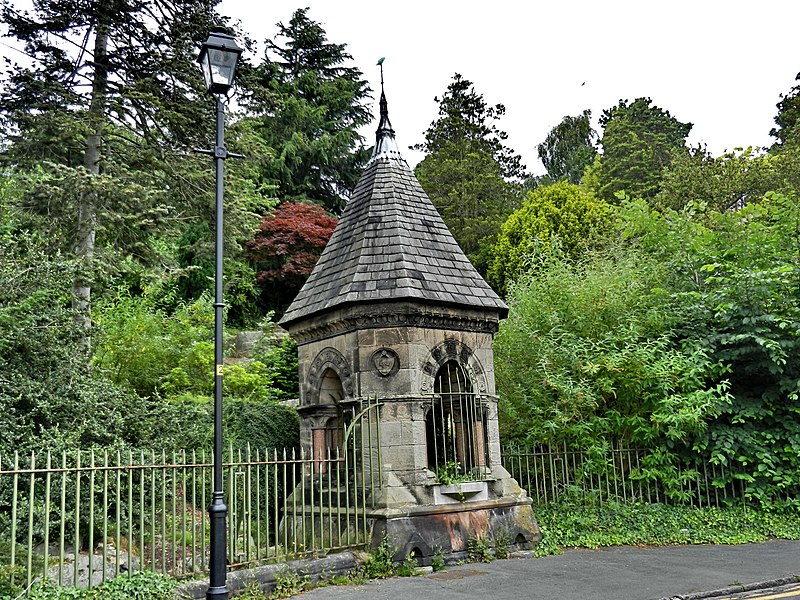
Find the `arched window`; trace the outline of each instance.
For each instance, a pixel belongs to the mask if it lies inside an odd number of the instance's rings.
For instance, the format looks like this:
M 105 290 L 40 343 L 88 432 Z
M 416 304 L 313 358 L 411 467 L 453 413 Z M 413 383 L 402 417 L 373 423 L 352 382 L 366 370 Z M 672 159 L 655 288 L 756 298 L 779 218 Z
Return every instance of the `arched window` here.
M 428 467 L 433 471 L 446 469 L 450 475 L 473 473 L 487 464 L 485 414 L 479 398 L 473 391 L 472 383 L 467 373 L 458 362 L 451 360 L 441 366 L 435 378 L 433 400 L 426 418 L 426 432 Z

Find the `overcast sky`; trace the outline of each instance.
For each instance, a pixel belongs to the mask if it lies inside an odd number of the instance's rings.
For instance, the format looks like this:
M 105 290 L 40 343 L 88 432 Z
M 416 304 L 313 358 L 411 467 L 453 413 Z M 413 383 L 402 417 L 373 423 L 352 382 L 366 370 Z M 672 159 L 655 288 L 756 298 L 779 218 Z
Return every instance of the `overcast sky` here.
M 309 6 L 309 16 L 323 25 L 331 42 L 344 43 L 374 90 L 379 90 L 378 58 L 385 56 L 385 81 L 391 119 L 406 159 L 414 165 L 422 156 L 405 148 L 423 140 L 423 132 L 436 116 L 435 96 L 443 94 L 455 71 L 471 80 L 489 103 L 504 103 L 507 111 L 499 126 L 509 133 L 508 144 L 523 157 L 530 171 L 542 173 L 535 147 L 562 118 L 591 108 L 595 124 L 602 111 L 625 99 L 647 96 L 681 121 L 694 123 L 689 142 L 706 144 L 715 156 L 739 146 L 767 146 L 780 93 L 789 91 L 800 68 L 800 0 L 670 0 L 535 0 L 531 1 L 419 0 L 388 1 L 346 0 L 222 0 L 219 11 L 242 22 L 245 30 L 258 42 L 275 34 L 277 21 L 288 23 L 295 8 Z M 364 132 L 371 144 L 375 123 Z
M 221 0 L 219 12 L 240 21 L 251 37 L 260 42 L 275 34 L 277 21 L 288 23 L 295 8 L 309 6 L 309 16 L 323 25 L 330 41 L 345 44 L 374 91 L 379 89 L 378 58 L 385 57 L 385 79 L 391 119 L 405 157 L 413 166 L 422 156 L 406 147 L 423 140 L 423 132 L 438 113 L 434 97 L 443 94 L 455 71 L 472 81 L 488 103 L 504 103 L 508 111 L 498 125 L 509 134 L 508 145 L 521 154 L 530 171 L 542 173 L 535 147 L 562 118 L 591 108 L 595 125 L 602 111 L 625 99 L 647 96 L 678 119 L 695 124 L 689 139 L 691 144 L 704 143 L 715 156 L 737 147 L 769 145 L 779 95 L 790 90 L 800 69 L 800 0 L 528 0 L 405 0 L 401 1 L 349 0 Z M 376 121 L 362 132 L 371 145 Z M 18 7 L 30 7 L 30 0 L 15 0 Z M 5 44 L 0 51 L 19 57 Z M 372 110 L 377 112 L 377 91 Z

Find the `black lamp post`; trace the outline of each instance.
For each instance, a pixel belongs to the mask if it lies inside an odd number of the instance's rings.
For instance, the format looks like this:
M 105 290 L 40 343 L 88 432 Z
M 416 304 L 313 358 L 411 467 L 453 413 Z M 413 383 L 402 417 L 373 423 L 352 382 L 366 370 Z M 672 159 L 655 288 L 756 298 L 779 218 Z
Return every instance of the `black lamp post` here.
M 224 502 L 223 491 L 222 399 L 223 351 L 222 347 L 223 313 L 223 162 L 230 155 L 224 147 L 224 120 L 226 95 L 232 86 L 237 63 L 242 51 L 237 45 L 232 36 L 222 31 L 214 30 L 202 47 L 199 57 L 207 88 L 216 98 L 216 143 L 213 151 L 202 151 L 214 157 L 216 174 L 215 241 L 215 341 L 213 468 L 213 485 L 212 500 L 208 510 L 209 516 L 211 541 L 210 546 L 210 581 L 206 596 L 207 600 L 230 598 L 226 582 L 226 527 L 227 507 Z

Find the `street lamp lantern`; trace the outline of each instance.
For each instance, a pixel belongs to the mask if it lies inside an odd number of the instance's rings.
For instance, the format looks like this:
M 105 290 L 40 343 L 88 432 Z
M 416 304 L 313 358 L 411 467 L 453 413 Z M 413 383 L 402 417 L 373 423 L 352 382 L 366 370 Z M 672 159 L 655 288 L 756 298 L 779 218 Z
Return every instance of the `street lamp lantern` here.
M 214 30 L 203 45 L 198 60 L 202 69 L 207 89 L 214 94 L 226 94 L 232 86 L 239 57 L 242 53 L 242 49 L 237 45 L 233 37 L 224 31 Z
M 226 548 L 227 528 L 226 522 L 228 511 L 224 501 L 223 486 L 223 437 L 222 433 L 223 395 L 223 287 L 223 202 L 224 160 L 230 157 L 242 157 L 227 151 L 224 145 L 224 127 L 225 101 L 232 86 L 237 63 L 242 51 L 237 45 L 232 36 L 223 31 L 214 30 L 203 45 L 199 57 L 207 88 L 216 97 L 216 142 L 213 150 L 199 150 L 214 158 L 216 187 L 215 203 L 214 348 L 214 404 L 213 449 L 213 486 L 211 502 L 209 507 L 210 543 L 209 585 L 206 595 L 206 600 L 229 600 L 229 591 L 226 584 L 227 570 Z

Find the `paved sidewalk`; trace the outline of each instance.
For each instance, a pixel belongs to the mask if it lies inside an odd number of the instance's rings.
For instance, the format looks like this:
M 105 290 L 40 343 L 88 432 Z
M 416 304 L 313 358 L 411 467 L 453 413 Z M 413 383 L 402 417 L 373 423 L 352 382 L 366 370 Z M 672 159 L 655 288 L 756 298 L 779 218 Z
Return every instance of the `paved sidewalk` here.
M 304 600 L 464 600 L 471 598 L 482 600 L 653 600 L 686 596 L 691 598 L 708 597 L 703 592 L 758 582 L 768 582 L 800 574 L 800 541 L 777 540 L 758 544 L 650 547 L 620 547 L 598 550 L 568 550 L 563 555 L 539 558 L 499 560 L 486 564 L 481 563 L 450 567 L 445 572 L 411 578 L 395 578 L 359 586 L 327 587 L 310 591 L 298 596 Z

